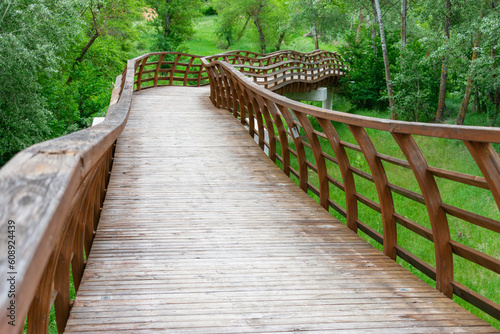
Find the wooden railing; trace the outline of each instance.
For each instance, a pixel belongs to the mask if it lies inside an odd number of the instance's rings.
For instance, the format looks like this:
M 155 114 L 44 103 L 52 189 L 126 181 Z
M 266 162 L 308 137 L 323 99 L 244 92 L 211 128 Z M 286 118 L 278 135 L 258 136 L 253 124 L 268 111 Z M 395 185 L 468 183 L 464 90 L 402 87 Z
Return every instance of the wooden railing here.
M 450 238 L 449 220 L 456 219 L 496 233 L 493 243 L 500 241 L 500 222 L 487 216 L 482 216 L 444 202 L 438 184 L 441 180 L 489 190 L 496 203 L 496 208 L 500 207 L 500 158 L 491 143 L 500 143 L 500 129 L 492 128 L 413 123 L 365 117 L 313 107 L 290 100 L 268 90 L 248 77 L 248 72 L 240 72 L 241 67 L 217 59 L 232 60 L 221 56 L 202 59 L 210 78 L 212 102 L 218 107 L 231 111 L 248 129 L 251 136 L 257 138 L 261 148 L 267 147 L 272 160 L 305 191 L 313 194 L 325 209 L 332 209 L 345 220 L 347 226 L 354 232 L 361 231 L 381 245 L 385 254 L 395 260 L 399 257 L 435 281 L 437 289 L 450 298 L 456 295 L 494 317 L 500 320 L 500 306 L 487 298 L 456 281 L 454 274 L 454 256 L 460 257 L 500 275 L 500 260 Z M 415 136 L 444 138 L 463 142 L 484 177 L 475 176 L 430 166 L 417 143 Z M 435 256 L 435 267 L 401 246 L 398 242 L 398 228 L 403 227 L 432 243 Z M 397 212 L 394 204 L 396 195 L 415 204 L 416 209 L 427 210 L 430 228 Z M 388 140 L 394 139 L 394 148 L 399 147 L 400 158 L 378 152 L 373 141 L 373 131 L 377 136 L 389 133 Z M 393 170 L 403 174 L 405 169 L 413 172 L 407 176 L 415 181 L 414 191 L 390 182 L 395 176 L 388 173 Z M 382 232 L 360 219 L 361 213 L 360 203 L 363 210 L 375 212 L 382 222 Z M 335 126 L 341 123 L 345 125 L 354 139 L 351 143 L 340 137 Z M 374 185 L 378 200 L 360 192 L 366 183 Z M 368 166 L 364 170 L 351 161 L 359 151 L 363 155 L 356 155 Z M 336 202 L 331 195 L 338 189 L 344 194 Z M 490 298 L 499 296 L 497 291 Z
M 260 147 L 269 146 L 271 159 L 281 165 L 285 173 L 297 179 L 300 187 L 317 195 L 322 207 L 335 209 L 346 221 L 348 227 L 355 231 L 359 229 L 383 245 L 384 252 L 392 258 L 400 257 L 437 281 L 437 288 L 450 297 L 454 293 L 496 317 L 500 317 L 499 306 L 453 280 L 453 253 L 500 274 L 500 261 L 452 240 L 449 235 L 448 216 L 453 216 L 500 234 L 500 222 L 444 203 L 434 178 L 440 178 L 490 190 L 498 207 L 500 203 L 500 160 L 490 143 L 500 143 L 499 129 L 404 123 L 356 116 L 303 105 L 284 98 L 259 85 L 262 80 L 248 79 L 258 69 L 244 70 L 250 61 L 240 59 L 242 72 L 223 60 L 202 60 L 197 56 L 169 53 L 153 53 L 129 60 L 125 70 L 118 78 L 105 121 L 97 126 L 33 146 L 19 153 L 0 170 L 0 244 L 7 245 L 0 254 L 0 268 L 5 271 L 4 282 L 11 278 L 8 284 L 0 284 L 0 306 L 4 310 L 15 307 L 15 327 L 9 325 L 9 317 L 0 322 L 0 333 L 13 333 L 21 331 L 28 313 L 27 332 L 47 332 L 50 311 L 54 306 L 58 331 L 63 332 L 71 306 L 71 279 L 77 292 L 96 229 L 112 164 L 115 141 L 125 126 L 134 91 L 165 85 L 205 85 L 209 77 L 212 91 L 211 98 L 215 105 L 230 110 L 247 125 L 252 136 L 257 135 Z M 464 142 L 485 178 L 448 171 L 428 165 L 412 135 L 429 136 L 456 139 Z M 288 61 L 293 56 L 282 52 L 265 56 L 235 51 L 237 57 L 255 58 L 256 64 L 267 67 L 268 81 L 279 78 L 274 82 L 300 80 L 289 74 L 321 61 L 310 57 L 321 53 L 311 53 L 309 60 L 296 62 L 290 72 L 279 65 L 279 60 Z M 397 244 L 397 224 L 405 227 L 426 239 L 435 242 L 436 269 Z M 427 206 L 432 227 L 428 229 L 396 212 L 393 203 L 393 192 Z M 377 152 L 367 132 L 367 128 L 391 133 L 407 160 L 399 159 Z M 420 194 L 388 182 L 385 163 L 412 170 L 421 189 Z M 358 203 L 382 214 L 383 234 L 359 219 Z M 375 184 L 379 198 L 379 203 L 359 193 L 357 176 Z M 331 121 L 346 123 L 359 145 L 354 145 L 340 138 Z M 346 150 L 362 152 L 369 166 L 371 174 L 351 164 Z M 345 208 L 330 197 L 331 184 L 345 194 Z M 326 165 L 330 163 L 337 165 L 341 175 L 340 180 L 329 174 Z M 338 63 L 331 62 L 332 72 L 326 72 L 328 77 L 338 77 L 342 68 Z M 301 85 L 294 83 L 296 89 L 312 89 L 317 82 L 308 79 Z M 319 187 L 314 185 L 310 172 L 316 173 Z M 334 156 L 324 151 L 325 143 L 333 149 Z M 310 120 L 317 121 L 321 130 L 314 128 Z M 309 150 L 315 162 L 306 159 Z M 206 69 L 200 66 L 199 61 L 205 62 Z M 310 67 L 303 74 L 312 73 Z M 266 130 L 270 140 L 264 139 Z
M 0 287 L 0 304 L 3 311 L 0 323 L 0 333 L 22 333 L 27 313 L 27 333 L 47 333 L 50 311 L 54 306 L 58 332 L 64 331 L 72 304 L 71 295 L 71 279 L 76 292 L 78 290 L 97 226 L 111 170 L 115 142 L 125 126 L 132 100 L 133 91 L 143 89 L 148 85 L 157 86 L 164 84 L 199 85 L 208 84 L 205 72 L 197 56 L 169 53 L 155 53 L 129 60 L 123 74 L 117 78 L 109 109 L 104 122 L 96 126 L 30 147 L 19 153 L 0 170 L 0 242 L 2 249 L 0 253 L 0 267 L 3 271 Z M 166 61 L 166 57 L 174 57 L 172 62 Z M 152 64 L 154 68 L 153 73 L 147 68 Z
M 206 62 L 224 61 L 231 64 L 238 70 L 257 84 L 262 86 L 267 89 L 277 93 L 282 94 L 289 92 L 308 92 L 319 87 L 330 86 L 336 86 L 344 70 L 344 65 L 341 59 L 336 52 L 332 52 L 318 50 L 308 53 L 303 53 L 292 51 L 280 51 L 265 55 L 256 54 L 244 51 L 235 51 L 204 58 Z M 217 95 L 222 87 L 211 85 L 212 94 Z
M 148 88 L 163 86 L 181 85 L 186 86 L 200 86 L 209 84 L 207 75 L 205 69 L 200 60 L 201 56 L 189 55 L 190 54 L 167 52 L 158 52 L 144 55 L 136 59 L 136 78 L 134 82 L 134 90 L 139 91 Z

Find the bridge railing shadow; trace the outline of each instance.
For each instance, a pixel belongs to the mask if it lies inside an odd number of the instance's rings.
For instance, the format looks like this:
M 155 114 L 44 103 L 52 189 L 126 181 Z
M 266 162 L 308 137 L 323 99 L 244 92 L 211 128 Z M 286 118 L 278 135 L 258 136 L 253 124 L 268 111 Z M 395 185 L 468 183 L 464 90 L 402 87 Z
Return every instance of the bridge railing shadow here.
M 293 101 L 266 89 L 266 80 L 255 81 L 255 74 L 243 69 L 250 68 L 257 63 L 265 68 L 279 68 L 279 61 L 271 61 L 272 65 L 259 61 L 257 54 L 248 60 L 238 54 L 202 58 L 210 78 L 212 102 L 215 106 L 226 109 L 238 118 L 274 162 L 306 192 L 310 193 L 326 210 L 330 210 L 345 221 L 346 225 L 354 232 L 360 231 L 380 245 L 384 253 L 394 260 L 403 260 L 435 282 L 435 288 L 450 298 L 457 296 L 500 321 L 499 291 L 489 293 L 490 299 L 457 281 L 455 273 L 458 261 L 464 260 L 485 270 L 498 279 L 500 272 L 500 259 L 450 238 L 450 221 L 473 225 L 475 229 L 483 229 L 493 235 L 492 241 L 497 240 L 500 232 L 500 222 L 488 215 L 481 215 L 447 203 L 442 199 L 447 197 L 437 185 L 443 182 L 470 186 L 488 191 L 495 203 L 492 217 L 497 217 L 500 206 L 500 159 L 492 144 L 500 142 L 500 129 L 496 128 L 413 123 L 360 116 L 318 108 Z M 429 165 L 419 143 L 430 137 L 453 140 L 464 145 L 483 176 L 471 175 Z M 403 228 L 431 245 L 433 254 L 431 261 L 422 259 L 403 247 L 404 240 L 398 240 L 398 232 Z M 397 210 L 395 203 L 407 203 L 427 212 L 428 226 L 423 222 L 412 220 Z M 374 138 L 380 135 L 392 139 L 397 152 L 391 156 L 377 151 Z M 372 211 L 383 222 L 380 230 L 360 218 L 367 211 Z M 390 182 L 396 173 L 404 173 L 415 185 L 405 187 Z M 377 199 L 363 193 L 367 183 L 375 187 Z M 346 126 L 352 141 L 340 137 L 337 127 Z M 305 80 L 301 83 L 303 92 L 317 87 Z M 322 82 L 336 82 L 343 68 L 334 63 L 336 79 Z M 260 74 L 277 83 L 273 72 Z M 281 55 L 275 54 L 261 59 L 280 59 Z M 340 190 L 342 196 L 332 196 Z M 242 64 L 246 61 L 252 65 Z

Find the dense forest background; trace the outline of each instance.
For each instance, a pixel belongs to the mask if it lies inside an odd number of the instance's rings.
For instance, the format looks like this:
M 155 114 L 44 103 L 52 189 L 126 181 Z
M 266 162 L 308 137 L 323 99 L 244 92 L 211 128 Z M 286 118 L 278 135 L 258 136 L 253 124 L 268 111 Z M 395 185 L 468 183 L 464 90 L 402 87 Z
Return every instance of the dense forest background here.
M 26 146 L 89 126 L 93 117 L 105 115 L 115 78 L 123 70 L 126 60 L 151 51 L 179 51 L 205 55 L 243 48 L 261 53 L 284 49 L 307 51 L 320 48 L 338 51 L 349 66 L 348 76 L 344 80 L 344 96 L 349 102 L 351 112 L 368 108 L 394 119 L 425 122 L 440 122 L 494 126 L 499 126 L 500 83 L 499 74 L 500 13 L 498 0 L 211 0 L 4 0 L 0 5 L 0 166 Z M 190 43 L 196 32 L 204 29 L 210 33 L 203 35 L 205 39 Z

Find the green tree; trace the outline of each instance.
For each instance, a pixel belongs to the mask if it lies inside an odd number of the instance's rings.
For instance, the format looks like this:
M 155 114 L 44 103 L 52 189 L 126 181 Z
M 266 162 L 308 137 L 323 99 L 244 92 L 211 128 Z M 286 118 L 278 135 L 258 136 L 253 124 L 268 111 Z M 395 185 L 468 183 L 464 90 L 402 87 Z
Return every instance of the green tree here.
M 15 153 L 32 144 L 50 138 L 52 134 L 50 124 L 54 116 L 52 112 L 47 108 L 46 101 L 42 92 L 41 77 L 51 77 L 60 70 L 60 63 L 64 61 L 64 57 L 75 38 L 75 33 L 80 30 L 79 22 L 73 18 L 78 16 L 78 2 L 69 0 L 42 0 L 34 1 L 12 0 L 0 2 L 0 78 L 0 145 L 0 164 L 4 163 Z
M 157 31 L 156 36 L 155 51 L 177 51 L 184 40 L 191 37 L 194 32 L 193 27 L 195 18 L 201 15 L 202 0 L 146 0 L 146 3 L 157 12 L 158 16 L 153 22 Z
M 382 55 L 381 45 L 379 36 L 375 37 L 377 51 L 373 53 L 373 48 L 371 30 L 366 27 L 362 26 L 359 33 L 350 30 L 344 37 L 344 42 L 339 45 L 339 53 L 342 57 L 348 66 L 345 76 L 341 78 L 341 82 L 345 96 L 358 108 L 376 108 L 387 107 L 387 99 L 384 98 L 385 94 L 386 84 L 384 74 L 384 61 Z M 398 47 L 388 47 L 388 56 L 391 63 L 395 63 L 399 52 Z M 395 33 L 388 36 L 389 45 L 394 45 L 397 40 L 397 36 Z
M 76 46 L 75 54 L 77 54 L 73 62 L 71 70 L 74 71 L 75 67 L 83 61 L 88 51 L 99 37 L 112 36 L 117 40 L 125 41 L 135 34 L 133 27 L 130 23 L 138 19 L 140 11 L 140 2 L 135 0 L 87 0 L 81 3 L 80 12 L 81 10 L 81 21 L 85 27 L 83 35 L 81 37 L 83 46 Z M 67 81 L 69 84 L 73 79 L 72 72 Z
M 217 28 L 219 38 L 223 40 L 224 48 L 227 48 L 235 42 L 242 38 L 245 33 L 249 33 L 249 27 L 253 22 L 254 31 L 261 53 L 265 53 L 269 51 L 279 50 L 289 27 L 289 13 L 285 0 L 244 0 L 240 1 L 222 0 L 215 0 L 214 5 L 218 13 Z
M 319 41 L 329 42 L 344 34 L 349 23 L 348 18 L 348 9 L 359 8 L 350 3 L 340 0 L 292 0 L 290 4 L 292 14 L 291 21 L 291 25 L 295 30 L 304 29 L 309 30 L 308 34 L 314 38 L 315 49 L 319 49 Z

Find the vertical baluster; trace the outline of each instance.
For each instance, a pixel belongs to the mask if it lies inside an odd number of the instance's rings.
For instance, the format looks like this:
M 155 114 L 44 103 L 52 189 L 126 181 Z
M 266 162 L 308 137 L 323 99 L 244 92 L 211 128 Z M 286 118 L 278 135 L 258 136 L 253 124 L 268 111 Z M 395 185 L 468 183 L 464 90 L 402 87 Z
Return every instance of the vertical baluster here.
M 182 85 L 185 86 L 187 86 L 187 81 L 189 73 L 189 72 L 191 69 L 191 65 L 193 64 L 194 58 L 195 57 L 191 57 L 189 60 L 188 66 L 186 68 L 186 72 L 184 72 L 184 80 L 182 81 Z
M 242 124 L 246 124 L 246 118 L 248 113 L 247 110 L 247 104 L 248 106 L 244 92 L 244 88 L 242 87 L 237 79 L 234 80 L 235 85 L 236 93 L 238 97 L 240 113 L 240 121 Z
M 428 164 L 420 149 L 412 136 L 408 134 L 392 133 L 393 137 L 404 154 L 416 178 L 425 201 L 426 206 L 433 232 L 436 261 L 436 288 L 445 295 L 452 299 L 453 293 L 453 288 L 451 284 L 453 280 L 453 262 L 452 249 L 449 243 L 450 239 L 449 227 L 446 212 L 441 208 L 442 201 L 439 190 L 433 175 L 428 170 Z
M 160 72 L 162 62 L 166 55 L 167 54 L 161 54 L 159 59 L 155 70 L 154 81 L 154 87 L 157 87 L 158 83 L 159 72 Z
M 248 119 L 249 133 L 252 138 L 254 138 L 255 132 L 255 121 L 254 123 L 255 115 L 253 105 L 251 101 L 251 99 L 249 95 L 249 90 L 245 89 L 243 89 L 243 94 L 245 97 L 245 103 L 247 107 L 248 115 Z
M 240 112 L 238 112 L 239 107 L 238 100 L 238 94 L 236 89 L 237 85 L 237 81 L 231 73 L 228 81 L 229 85 L 229 89 L 231 93 L 231 103 L 234 117 L 238 118 Z
M 271 101 L 266 99 L 266 103 L 267 107 L 273 118 L 279 135 L 282 152 L 283 166 L 283 172 L 288 176 L 290 176 L 290 153 L 288 143 L 288 138 L 281 118 L 279 114 L 279 111 L 275 103 Z
M 229 104 L 229 98 L 230 100 L 229 93 L 230 95 L 229 86 L 227 80 L 227 75 L 224 69 L 221 65 L 220 69 L 221 77 L 220 83 L 222 84 L 221 95 L 221 108 L 224 109 L 231 110 Z
M 266 127 L 268 135 L 269 141 L 269 156 L 273 162 L 276 162 L 276 142 L 274 128 L 273 123 L 270 116 L 270 113 L 264 100 L 260 95 L 255 95 L 256 99 L 256 100 L 263 115 L 266 123 Z
M 388 186 L 388 182 L 384 167 L 380 159 L 376 156 L 377 152 L 364 128 L 356 126 L 348 125 L 349 128 L 359 145 L 364 155 L 373 176 L 380 203 L 383 225 L 383 252 L 392 259 L 396 261 L 397 228 L 394 216 L 394 207 L 392 195 L 390 188 Z
M 171 69 L 170 74 L 169 82 L 169 86 L 172 86 L 176 68 L 181 56 L 179 53 L 175 58 L 174 63 Z
M 258 144 L 261 149 L 264 150 L 264 128 L 263 119 L 259 104 L 258 103 L 256 99 L 254 94 L 250 91 L 248 91 L 248 95 L 249 95 L 252 107 L 253 113 L 254 111 L 254 116 L 257 121 L 257 126 Z
M 288 108 L 283 106 L 278 105 L 282 115 L 286 122 L 295 145 L 299 167 L 299 185 L 302 190 L 307 193 L 308 187 L 307 183 L 308 181 L 308 175 L 307 168 L 306 157 L 302 142 L 300 136 L 300 132 L 297 126 L 295 125 L 294 120 Z
M 58 292 L 55 301 L 55 311 L 57 327 L 59 333 L 63 333 L 70 313 L 70 267 L 73 250 L 73 245 L 78 223 L 76 216 L 76 210 L 73 210 L 68 220 L 69 229 L 64 239 L 62 240 L 63 244 L 60 256 L 59 257 L 55 274 L 54 289 Z M 81 202 L 82 198 L 78 201 Z
M 337 159 L 341 175 L 343 182 L 346 201 L 346 224 L 348 228 L 357 233 L 358 225 L 357 226 L 358 214 L 358 203 L 356 195 L 356 190 L 355 183 L 352 171 L 350 169 L 350 164 L 344 147 L 340 144 L 341 140 L 331 121 L 316 117 L 319 123 L 327 137 Z
M 324 157 L 322 153 L 322 149 L 318 139 L 310 122 L 306 115 L 300 112 L 295 112 L 295 113 L 305 132 L 308 138 L 311 145 L 316 163 L 319 184 L 320 190 L 320 205 L 327 210 L 329 209 L 329 182 L 327 176 L 327 171 L 325 162 Z
M 53 295 L 53 281 L 55 272 L 55 268 L 57 261 L 56 256 L 58 255 L 55 249 L 50 257 L 34 296 L 28 312 L 27 334 L 36 333 L 48 333 L 48 329 L 49 315 L 51 307 Z
M 74 238 L 73 247 L 73 255 L 71 260 L 72 264 L 73 282 L 74 282 L 75 290 L 78 291 L 83 275 L 84 267 L 85 263 L 84 256 L 84 247 L 85 229 L 86 221 L 91 214 L 89 214 L 89 205 L 90 201 L 88 197 L 92 195 L 88 194 L 84 199 L 76 214 L 75 220 L 77 224 Z M 90 249 L 88 247 L 88 252 Z
M 137 89 L 135 90 L 139 91 L 141 90 L 141 86 L 142 76 L 145 65 L 147 62 L 148 57 L 145 57 L 142 61 L 138 75 L 137 82 Z

